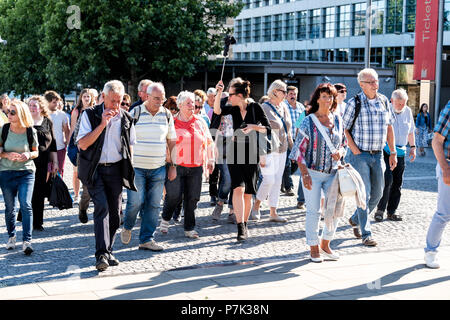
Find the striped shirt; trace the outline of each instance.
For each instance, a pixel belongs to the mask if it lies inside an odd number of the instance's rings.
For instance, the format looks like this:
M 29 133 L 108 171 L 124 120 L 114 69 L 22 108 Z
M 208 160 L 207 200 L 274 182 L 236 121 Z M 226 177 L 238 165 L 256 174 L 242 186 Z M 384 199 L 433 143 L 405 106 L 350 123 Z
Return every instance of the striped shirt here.
M 165 165 L 166 161 L 167 144 L 167 140 L 176 140 L 176 133 L 174 125 L 174 121 L 171 113 L 161 106 L 157 113 L 153 116 L 147 109 L 145 105 L 143 104 L 134 108 L 130 113 L 133 118 L 139 107 L 141 111 L 139 119 L 135 126 L 136 132 L 137 142 L 133 149 L 134 157 L 133 161 L 136 168 L 149 169 L 156 169 Z
M 435 126 L 434 131 L 440 134 L 444 137 L 444 153 L 447 160 L 450 160 L 450 101 L 441 112 L 438 121 Z
M 292 137 L 295 141 L 297 128 L 294 125 L 305 111 L 305 109 L 304 105 L 298 102 L 296 102 L 296 107 L 295 109 L 291 106 L 287 100 L 285 100 L 285 102 L 287 105 L 290 113 L 292 124 L 291 131 L 292 129 Z
M 395 120 L 392 107 L 387 98 L 379 93 L 374 100 L 369 100 L 363 92 L 358 94 L 361 102 L 361 110 L 351 133 L 356 146 L 362 151 L 381 151 L 384 147 L 387 140 L 387 129 L 388 125 L 393 125 Z M 355 114 L 355 98 L 353 97 L 348 102 L 343 117 L 344 129 L 350 130 Z

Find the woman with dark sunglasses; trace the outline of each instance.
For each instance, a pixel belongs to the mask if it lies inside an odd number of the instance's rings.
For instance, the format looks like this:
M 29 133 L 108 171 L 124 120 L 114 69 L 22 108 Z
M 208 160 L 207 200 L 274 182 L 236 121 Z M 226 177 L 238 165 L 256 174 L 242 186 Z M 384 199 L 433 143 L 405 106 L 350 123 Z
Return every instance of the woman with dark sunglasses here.
M 341 83 L 338 83 L 333 86 L 336 88 L 337 92 L 338 93 L 336 98 L 337 104 L 336 112 L 342 117 L 343 115 L 347 104 L 343 101 L 346 99 L 347 95 L 347 90 L 345 85 Z
M 126 111 L 128 111 L 131 105 L 131 98 L 128 94 L 124 94 L 121 104 L 120 108 L 121 108 Z

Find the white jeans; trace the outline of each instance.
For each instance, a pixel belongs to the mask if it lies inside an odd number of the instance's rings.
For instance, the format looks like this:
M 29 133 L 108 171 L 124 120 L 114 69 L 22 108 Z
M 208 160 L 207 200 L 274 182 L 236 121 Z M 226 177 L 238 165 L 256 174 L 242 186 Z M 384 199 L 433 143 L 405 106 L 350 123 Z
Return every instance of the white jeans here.
M 269 207 L 278 207 L 278 203 L 283 175 L 285 166 L 287 152 L 279 153 L 274 152 L 266 156 L 266 164 L 264 168 L 261 168 L 262 182 L 257 192 L 256 198 L 261 201 L 264 201 L 269 195 Z

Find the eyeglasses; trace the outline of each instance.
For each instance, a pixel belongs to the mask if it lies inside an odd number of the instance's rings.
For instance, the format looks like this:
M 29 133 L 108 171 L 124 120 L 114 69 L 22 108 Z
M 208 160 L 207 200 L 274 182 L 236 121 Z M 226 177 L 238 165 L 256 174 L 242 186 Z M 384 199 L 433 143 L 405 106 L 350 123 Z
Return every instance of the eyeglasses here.
M 122 101 L 121 106 L 128 106 L 129 108 L 130 104 L 129 103 L 123 102 Z
M 155 100 L 159 101 L 163 101 L 161 102 L 163 103 L 167 100 L 164 98 L 152 96 L 149 97 L 151 97 Z
M 195 109 L 202 109 L 204 107 L 202 106 L 195 106 Z
M 366 83 L 371 85 L 378 84 L 379 81 L 377 80 L 373 80 L 375 81 L 362 81 L 360 82 Z
M 14 110 L 10 110 L 8 114 L 9 115 L 14 116 L 18 113 Z
M 282 89 L 277 89 L 277 91 L 279 91 L 283 93 L 283 94 L 287 94 L 287 91 L 281 90 Z
M 348 91 L 346 89 L 342 89 L 337 92 L 339 93 L 345 93 Z

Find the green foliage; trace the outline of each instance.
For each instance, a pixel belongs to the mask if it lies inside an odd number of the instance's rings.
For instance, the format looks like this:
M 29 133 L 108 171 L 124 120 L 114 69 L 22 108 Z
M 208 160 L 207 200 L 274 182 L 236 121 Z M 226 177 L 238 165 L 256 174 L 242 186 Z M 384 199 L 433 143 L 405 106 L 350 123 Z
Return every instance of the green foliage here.
M 219 54 L 223 46 L 223 34 L 231 31 L 224 28 L 223 23 L 227 17 L 236 17 L 242 8 L 242 4 L 219 0 L 108 0 L 0 0 L 0 35 L 9 42 L 7 46 L 0 48 L 0 91 L 13 89 L 22 94 L 40 92 L 49 88 L 64 92 L 72 91 L 79 82 L 85 87 L 101 87 L 106 80 L 118 79 L 135 87 L 141 78 L 165 81 L 178 81 L 182 76 L 187 77 L 194 75 L 197 67 L 206 65 L 208 55 Z M 80 29 L 69 28 L 67 22 L 71 16 L 66 9 L 72 5 L 80 7 L 81 21 Z

